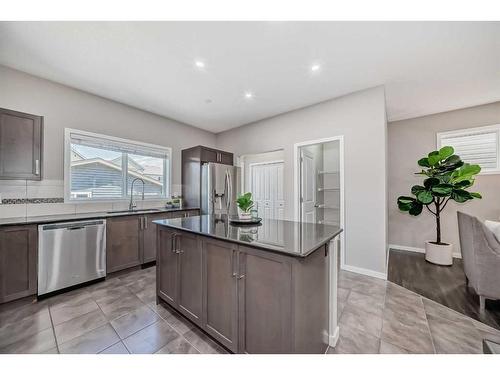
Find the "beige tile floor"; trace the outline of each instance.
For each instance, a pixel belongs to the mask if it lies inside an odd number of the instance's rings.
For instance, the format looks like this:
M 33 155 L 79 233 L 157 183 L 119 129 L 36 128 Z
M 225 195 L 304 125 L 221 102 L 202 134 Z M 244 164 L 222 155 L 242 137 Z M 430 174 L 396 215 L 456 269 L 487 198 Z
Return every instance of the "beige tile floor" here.
M 328 353 L 382 353 L 387 354 L 408 353 L 469 354 L 482 353 L 482 339 L 487 338 L 500 342 L 500 332 L 484 324 L 390 282 L 348 272 L 341 271 L 339 275 L 338 310 L 340 333 L 339 340 L 335 348 L 329 348 Z
M 156 305 L 155 288 L 155 266 L 110 278 L 103 282 L 46 299 L 35 303 L 9 304 L 0 308 L 0 353 L 101 353 L 105 354 L 132 353 L 187 353 L 191 354 L 226 353 L 224 349 L 174 311 L 163 305 Z
M 36 303 L 18 303 L 3 305 L 0 309 L 0 353 L 100 353 L 104 354 L 133 353 L 187 353 L 191 354 L 226 353 L 224 349 L 185 319 L 165 305 L 156 305 L 155 290 L 155 268 L 151 267 L 110 278 L 104 282 L 56 296 Z M 500 341 L 500 332 L 392 283 L 352 273 L 341 271 L 339 278 L 338 308 L 340 331 L 340 337 L 336 348 L 329 348 L 328 353 L 481 353 L 483 337 Z

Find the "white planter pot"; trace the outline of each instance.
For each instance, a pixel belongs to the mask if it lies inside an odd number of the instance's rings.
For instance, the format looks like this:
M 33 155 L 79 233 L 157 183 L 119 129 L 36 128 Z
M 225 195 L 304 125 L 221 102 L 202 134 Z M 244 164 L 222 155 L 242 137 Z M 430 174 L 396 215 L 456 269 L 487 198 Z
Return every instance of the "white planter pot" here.
M 251 218 L 251 213 L 249 212 L 242 212 L 240 211 L 238 215 L 240 220 L 250 220 Z
M 440 244 L 440 245 L 427 241 L 425 244 L 425 258 L 428 262 L 439 265 L 449 266 L 453 264 L 453 244 Z

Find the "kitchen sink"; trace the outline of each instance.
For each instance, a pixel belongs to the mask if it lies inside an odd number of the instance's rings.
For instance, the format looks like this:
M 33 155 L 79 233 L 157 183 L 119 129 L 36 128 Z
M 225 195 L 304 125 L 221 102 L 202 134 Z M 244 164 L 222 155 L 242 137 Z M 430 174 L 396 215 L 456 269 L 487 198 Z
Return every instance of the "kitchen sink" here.
M 128 210 L 130 209 L 122 210 L 108 211 L 107 213 L 111 214 L 118 213 L 133 213 L 152 212 L 157 212 L 161 210 L 156 208 L 152 208 L 150 209 L 136 209 Z

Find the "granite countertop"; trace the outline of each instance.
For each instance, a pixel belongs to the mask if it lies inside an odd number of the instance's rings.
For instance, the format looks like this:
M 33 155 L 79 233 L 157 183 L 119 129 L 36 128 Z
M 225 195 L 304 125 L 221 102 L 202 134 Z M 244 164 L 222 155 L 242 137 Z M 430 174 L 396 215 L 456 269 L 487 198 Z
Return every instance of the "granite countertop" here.
M 73 221 L 91 219 L 100 219 L 104 218 L 134 215 L 155 214 L 200 209 L 195 207 L 168 208 L 160 207 L 155 208 L 141 210 L 121 212 L 116 211 L 100 212 L 79 213 L 73 214 L 63 214 L 39 216 L 4 218 L 0 219 L 0 226 L 31 224 L 42 224 L 67 221 Z
M 152 221 L 156 224 L 209 237 L 257 248 L 297 257 L 305 257 L 341 233 L 342 229 L 337 226 L 309 223 L 303 223 L 281 220 L 263 220 L 260 225 L 255 226 L 245 225 L 235 225 L 230 223 L 226 215 L 202 215 L 192 217 L 158 220 Z

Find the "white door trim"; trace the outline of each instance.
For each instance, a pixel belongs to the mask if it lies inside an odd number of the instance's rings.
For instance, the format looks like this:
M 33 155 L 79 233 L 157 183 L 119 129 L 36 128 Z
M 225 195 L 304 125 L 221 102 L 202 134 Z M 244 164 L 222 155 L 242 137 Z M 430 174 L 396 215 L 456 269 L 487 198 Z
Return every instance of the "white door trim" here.
M 338 136 L 330 137 L 295 143 L 294 146 L 294 192 L 293 196 L 294 214 L 294 221 L 300 221 L 300 156 L 299 148 L 303 146 L 332 142 L 333 141 L 339 141 L 339 161 L 340 199 L 340 227 L 345 230 L 345 198 L 344 175 L 344 138 L 343 134 Z M 340 250 L 341 268 L 344 268 L 345 264 L 345 237 L 343 231 L 340 236 Z
M 345 216 L 345 212 L 344 207 L 345 203 L 344 186 L 344 136 L 337 136 L 307 141 L 294 144 L 294 193 L 293 197 L 294 211 L 294 217 L 295 221 L 300 221 L 300 181 L 299 177 L 300 167 L 300 155 L 299 148 L 303 146 L 325 143 L 335 141 L 339 141 L 339 164 L 340 194 L 340 227 L 344 230 Z M 330 253 L 330 273 L 329 277 L 330 281 L 329 312 L 329 344 L 334 347 L 338 341 L 339 332 L 337 318 L 337 286 L 338 270 L 336 258 L 337 258 L 337 238 L 329 243 Z M 345 236 L 343 231 L 339 236 L 340 242 L 340 260 L 341 264 L 340 268 L 345 269 Z
M 317 213 L 316 210 L 316 200 L 317 196 L 316 187 L 316 180 L 317 176 L 316 163 L 317 162 L 314 155 L 308 150 L 300 150 L 299 159 L 300 157 L 299 166 L 299 182 L 301 186 L 299 188 L 299 193 L 301 190 L 302 196 L 299 196 L 299 221 L 307 221 L 303 218 L 307 215 L 304 214 L 304 206 L 305 204 L 304 199 L 304 195 L 308 195 L 302 191 L 304 183 L 302 176 L 304 173 L 304 156 L 312 160 L 313 167 L 312 167 L 314 178 L 314 180 L 312 184 L 314 208 L 313 213 L 313 220 L 310 222 L 316 222 Z

